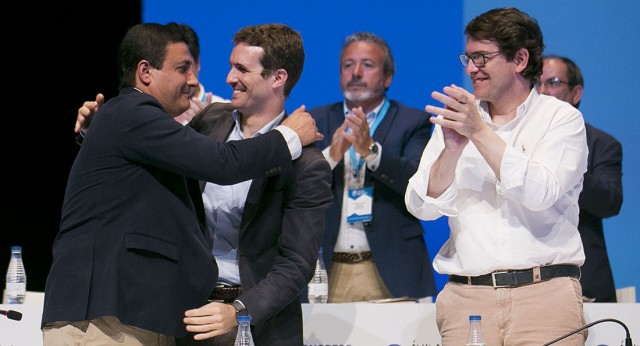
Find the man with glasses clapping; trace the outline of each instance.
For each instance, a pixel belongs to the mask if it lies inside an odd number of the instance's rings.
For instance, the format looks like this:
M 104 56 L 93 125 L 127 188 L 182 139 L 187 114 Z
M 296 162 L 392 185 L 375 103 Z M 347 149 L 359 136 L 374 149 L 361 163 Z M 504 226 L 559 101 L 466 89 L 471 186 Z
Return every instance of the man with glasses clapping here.
M 482 331 L 488 345 L 531 345 L 542 344 L 583 326 L 584 318 L 579 266 L 584 263 L 584 252 L 578 229 L 578 199 L 587 165 L 587 149 L 584 121 L 580 112 L 569 104 L 539 93 L 534 86 L 542 73 L 544 44 L 541 30 L 536 20 L 515 8 L 498 8 L 480 15 L 467 24 L 465 53 L 460 59 L 473 84 L 473 94 L 456 85 L 445 86 L 442 92 L 432 92 L 432 98 L 445 105 L 426 105 L 426 111 L 433 114 L 434 132 L 423 153 L 418 170 L 410 180 L 405 196 L 408 211 L 426 221 L 448 215 L 450 236 L 433 261 L 435 271 L 449 275 L 449 281 L 436 298 L 436 319 L 443 345 L 463 345 L 467 339 L 469 315 L 482 315 Z M 572 344 L 583 344 L 588 334 L 584 331 L 566 338 Z

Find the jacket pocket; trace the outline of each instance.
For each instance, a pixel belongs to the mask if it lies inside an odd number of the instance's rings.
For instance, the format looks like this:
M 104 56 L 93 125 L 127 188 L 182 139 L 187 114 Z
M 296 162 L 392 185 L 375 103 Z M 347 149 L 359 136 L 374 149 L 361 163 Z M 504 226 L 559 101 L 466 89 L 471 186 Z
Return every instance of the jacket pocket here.
M 127 249 L 142 253 L 146 253 L 157 254 L 177 262 L 178 256 L 178 250 L 175 243 L 147 235 L 136 233 L 130 233 L 125 235 L 125 245 Z

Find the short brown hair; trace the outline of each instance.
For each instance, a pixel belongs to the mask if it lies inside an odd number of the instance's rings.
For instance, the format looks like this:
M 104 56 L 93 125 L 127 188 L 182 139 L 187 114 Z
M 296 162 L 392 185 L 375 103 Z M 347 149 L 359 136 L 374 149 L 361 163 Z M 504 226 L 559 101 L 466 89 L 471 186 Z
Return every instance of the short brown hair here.
M 515 57 L 516 52 L 521 48 L 527 49 L 529 53 L 528 65 L 522 72 L 523 77 L 529 80 L 532 86 L 537 83 L 542 73 L 543 65 L 542 55 L 544 48 L 543 36 L 540 28 L 536 20 L 525 13 L 513 7 L 500 8 L 493 9 L 474 18 L 466 27 L 464 33 L 471 38 L 475 40 L 487 40 L 495 42 L 508 61 L 512 61 Z
M 264 54 L 261 59 L 261 63 L 265 71 L 263 71 L 263 77 L 270 72 L 281 68 L 287 71 L 288 77 L 284 89 L 285 96 L 288 96 L 299 80 L 303 69 L 305 55 L 301 35 L 290 27 L 282 24 L 262 24 L 264 25 L 248 26 L 241 29 L 234 35 L 233 41 L 235 45 L 242 43 L 249 45 L 263 48 Z

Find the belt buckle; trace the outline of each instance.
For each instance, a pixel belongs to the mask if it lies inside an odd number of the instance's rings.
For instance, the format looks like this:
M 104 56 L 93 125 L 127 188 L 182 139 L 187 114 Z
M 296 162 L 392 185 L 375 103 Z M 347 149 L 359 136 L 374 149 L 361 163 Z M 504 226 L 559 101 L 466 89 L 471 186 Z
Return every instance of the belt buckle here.
M 491 275 L 492 280 L 492 284 L 494 288 L 500 288 L 509 287 L 512 285 L 498 285 L 496 282 L 496 274 L 507 274 L 511 273 L 508 271 L 498 271 L 496 272 L 492 272 Z

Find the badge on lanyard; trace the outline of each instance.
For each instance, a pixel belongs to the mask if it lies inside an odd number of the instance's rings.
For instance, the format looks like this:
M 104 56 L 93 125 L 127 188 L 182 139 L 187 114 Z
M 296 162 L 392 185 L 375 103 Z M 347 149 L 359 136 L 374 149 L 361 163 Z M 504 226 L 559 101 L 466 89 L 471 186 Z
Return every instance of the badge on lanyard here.
M 348 197 L 346 201 L 347 211 L 347 223 L 370 222 L 372 217 L 373 185 L 361 188 L 348 188 Z M 364 159 L 356 155 L 354 147 L 352 145 L 349 149 L 353 174 L 354 177 L 358 177 L 364 165 Z M 389 100 L 385 98 L 382 106 L 376 118 L 370 126 L 370 136 L 373 136 L 374 132 L 385 116 L 390 106 Z
M 352 188 L 348 190 L 347 207 L 347 223 L 370 222 L 372 217 L 373 185 L 368 187 L 358 188 Z

